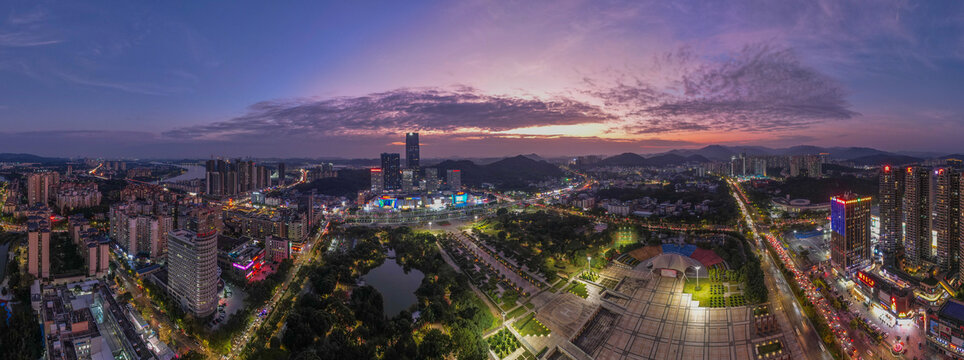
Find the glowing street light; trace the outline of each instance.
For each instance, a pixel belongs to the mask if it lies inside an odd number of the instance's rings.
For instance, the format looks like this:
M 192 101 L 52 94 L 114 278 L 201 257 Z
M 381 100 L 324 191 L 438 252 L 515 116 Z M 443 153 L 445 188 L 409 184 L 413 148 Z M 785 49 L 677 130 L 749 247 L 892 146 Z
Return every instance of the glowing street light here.
M 696 289 L 699 289 L 699 285 L 698 281 L 699 277 L 698 276 L 698 272 L 701 268 L 701 266 L 695 266 L 696 273 L 695 276 L 697 280 L 697 281 Z

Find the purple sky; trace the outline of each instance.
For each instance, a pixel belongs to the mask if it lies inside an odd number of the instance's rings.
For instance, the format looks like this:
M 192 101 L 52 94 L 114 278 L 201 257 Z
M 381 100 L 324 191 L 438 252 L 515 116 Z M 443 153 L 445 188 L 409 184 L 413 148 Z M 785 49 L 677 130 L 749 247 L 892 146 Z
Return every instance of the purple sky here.
M 190 157 L 241 156 L 373 157 L 384 151 L 397 151 L 406 131 L 422 132 L 423 157 L 508 155 L 533 152 L 550 156 L 594 153 L 653 152 L 715 144 L 785 147 L 794 145 L 865 146 L 894 151 L 964 152 L 964 3 L 957 1 L 563 1 L 360 2 L 236 2 L 230 4 L 11 1 L 0 5 L 0 151 L 62 156 Z

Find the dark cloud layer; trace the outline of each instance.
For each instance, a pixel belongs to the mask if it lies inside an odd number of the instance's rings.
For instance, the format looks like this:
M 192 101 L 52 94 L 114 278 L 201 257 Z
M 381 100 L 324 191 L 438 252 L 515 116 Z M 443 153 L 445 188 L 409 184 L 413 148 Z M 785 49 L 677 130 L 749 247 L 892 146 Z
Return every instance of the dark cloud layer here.
M 570 99 L 558 99 L 542 100 L 483 94 L 472 88 L 463 88 L 453 91 L 434 89 L 402 89 L 358 97 L 263 102 L 252 105 L 247 114 L 225 121 L 170 130 L 163 135 L 175 138 L 232 138 L 275 135 L 286 136 L 324 136 L 350 134 L 370 134 L 389 131 L 452 131 L 469 128 L 491 131 L 500 131 L 542 125 L 561 125 L 605 122 L 615 118 L 596 107 Z
M 763 44 L 746 47 L 740 52 L 718 61 L 706 61 L 688 70 L 668 88 L 658 88 L 638 78 L 611 88 L 594 90 L 591 94 L 604 99 L 606 103 L 623 110 L 627 117 L 635 121 L 626 129 L 635 133 L 660 133 L 674 131 L 769 131 L 802 128 L 822 121 L 848 119 L 856 115 L 846 100 L 846 93 L 838 82 L 801 63 L 792 51 Z M 676 61 L 675 66 L 685 68 L 692 66 L 692 58 L 684 55 L 662 58 Z

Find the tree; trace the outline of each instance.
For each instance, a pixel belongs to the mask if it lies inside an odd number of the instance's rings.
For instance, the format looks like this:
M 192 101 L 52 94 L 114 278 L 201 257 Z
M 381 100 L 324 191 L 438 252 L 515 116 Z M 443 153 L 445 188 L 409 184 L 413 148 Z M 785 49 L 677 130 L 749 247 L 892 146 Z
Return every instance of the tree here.
M 418 352 L 419 358 L 426 359 L 443 359 L 450 351 L 452 344 L 450 337 L 437 329 L 431 329 L 424 337 L 418 348 Z

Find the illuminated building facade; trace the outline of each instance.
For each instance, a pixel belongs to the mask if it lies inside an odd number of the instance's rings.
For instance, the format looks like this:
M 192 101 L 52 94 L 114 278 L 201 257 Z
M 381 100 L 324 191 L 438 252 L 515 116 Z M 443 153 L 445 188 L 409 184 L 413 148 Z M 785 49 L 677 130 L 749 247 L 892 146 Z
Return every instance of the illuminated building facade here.
M 898 318 L 908 318 L 912 316 L 913 294 L 908 288 L 903 288 L 873 273 L 862 271 L 857 271 L 854 275 L 854 280 L 856 287 L 867 300 L 870 306 L 877 306 Z
M 220 277 L 220 271 L 217 264 L 217 231 L 210 231 L 206 233 L 198 233 L 188 230 L 177 230 L 169 233 L 168 279 L 168 289 L 173 298 L 177 299 L 182 306 L 197 317 L 204 317 L 213 313 L 216 309 L 218 301 L 217 288 Z
M 936 181 L 934 201 L 935 216 L 933 226 L 937 236 L 937 262 L 942 270 L 949 270 L 958 262 L 959 248 L 960 201 L 960 176 L 953 168 L 941 168 L 934 171 Z
M 894 264 L 903 252 L 902 205 L 903 195 L 905 186 L 904 181 L 905 172 L 897 168 L 893 168 L 889 165 L 884 165 L 881 169 L 879 184 L 879 198 L 880 220 L 879 246 L 884 255 L 885 263 Z
M 852 194 L 831 198 L 831 261 L 835 267 L 846 270 L 870 260 L 870 219 L 871 197 L 858 197 Z
M 929 169 L 916 166 L 906 168 L 902 213 L 904 230 L 904 252 L 905 266 L 912 268 L 918 268 L 930 255 L 930 196 L 930 174 Z
M 938 311 L 928 310 L 925 319 L 924 327 L 928 345 L 946 355 L 952 355 L 956 358 L 964 357 L 964 302 L 953 299 L 948 299 Z
M 384 191 L 385 187 L 384 186 L 384 179 L 383 174 L 381 168 L 371 168 L 370 171 L 370 178 L 371 186 L 370 188 L 373 193 L 378 194 Z

